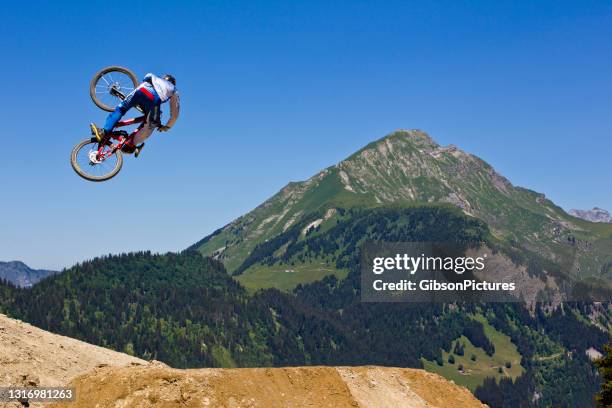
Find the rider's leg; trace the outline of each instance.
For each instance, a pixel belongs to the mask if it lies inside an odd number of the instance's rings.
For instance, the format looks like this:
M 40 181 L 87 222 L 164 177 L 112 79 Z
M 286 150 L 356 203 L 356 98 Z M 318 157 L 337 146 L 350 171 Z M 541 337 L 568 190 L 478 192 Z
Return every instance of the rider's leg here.
M 152 123 L 145 123 L 143 127 L 138 131 L 134 134 L 132 141 L 133 145 L 137 146 L 144 142 L 153 132 L 157 127 L 158 126 Z
M 118 104 L 113 112 L 109 114 L 103 128 L 105 134 L 112 131 L 117 123 L 129 109 L 136 105 L 141 98 L 139 98 L 139 87 L 126 96 L 126 98 L 122 102 Z
M 133 138 L 132 143 L 137 146 L 143 143 L 152 133 L 156 129 L 160 126 L 160 116 L 161 118 L 160 102 L 158 102 L 147 112 L 146 119 L 141 129 L 135 134 Z
M 114 111 L 108 115 L 104 127 L 99 129 L 92 124 L 92 131 L 100 143 L 105 138 L 108 133 L 112 132 L 117 123 L 125 114 L 128 110 L 137 105 L 141 107 L 146 115 L 162 102 L 153 87 L 147 83 L 143 83 L 137 88 L 125 97 L 125 98 L 122 102 L 118 104 Z
M 137 157 L 140 151 L 144 146 L 144 142 L 152 133 L 156 128 L 153 124 L 147 123 L 143 123 L 128 139 L 123 146 L 122 151 L 126 153 L 136 153 Z
M 98 128 L 93 122 L 90 126 L 93 134 L 99 142 L 101 142 L 109 137 L 108 136 L 113 130 L 119 120 L 124 116 L 127 111 L 136 105 L 146 106 L 149 97 L 141 91 L 141 86 L 140 86 L 127 95 L 123 101 L 116 106 L 115 110 L 108 115 L 103 128 Z
M 128 151 L 133 151 L 137 158 L 145 144 L 145 141 L 160 124 L 159 120 L 161 113 L 159 104 L 156 104 L 147 114 L 145 122 L 130 136 L 130 140 L 126 143 Z
M 113 130 L 117 123 L 127 111 L 136 105 L 140 105 L 146 113 L 156 106 L 155 105 L 160 103 L 159 97 L 152 86 L 145 82 L 129 94 L 128 94 L 122 102 L 118 104 L 114 111 L 108 115 L 105 124 L 103 128 L 105 132 L 109 132 Z
M 137 88 L 129 94 L 126 97 L 122 102 L 117 105 L 114 111 L 109 114 L 103 128 L 99 128 L 92 122 L 90 126 L 92 133 L 96 138 L 99 143 L 109 138 L 106 136 L 112 131 L 117 123 L 129 109 L 138 103 Z

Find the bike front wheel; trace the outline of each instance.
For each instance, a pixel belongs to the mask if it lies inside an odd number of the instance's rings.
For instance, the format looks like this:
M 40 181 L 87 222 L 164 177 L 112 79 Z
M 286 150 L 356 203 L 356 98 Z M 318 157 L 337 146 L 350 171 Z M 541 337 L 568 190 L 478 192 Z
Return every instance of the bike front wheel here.
M 95 138 L 89 138 L 81 142 L 75 146 L 71 154 L 71 164 L 76 173 L 83 178 L 90 181 L 99 182 L 108 180 L 115 176 L 121 169 L 123 164 L 123 159 L 121 151 L 112 151 L 112 146 L 103 146 L 102 153 L 100 156 L 99 145 Z
M 126 68 L 118 66 L 110 66 L 101 70 L 95 74 L 90 83 L 90 95 L 94 103 L 100 108 L 106 111 L 112 112 L 117 104 L 120 102 L 137 87 L 138 83 L 136 75 L 130 70 Z

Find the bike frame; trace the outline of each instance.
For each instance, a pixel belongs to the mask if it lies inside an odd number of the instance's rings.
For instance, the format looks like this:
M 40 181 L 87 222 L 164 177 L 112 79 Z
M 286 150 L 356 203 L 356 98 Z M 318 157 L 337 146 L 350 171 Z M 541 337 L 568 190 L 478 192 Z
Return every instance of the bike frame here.
M 97 158 L 98 160 L 102 161 L 113 155 L 118 150 L 122 149 L 128 141 L 132 140 L 135 134 L 142 129 L 146 118 L 144 115 L 139 117 L 118 121 L 114 128 L 118 128 L 133 125 L 139 123 L 141 124 L 126 137 L 123 132 L 118 132 L 114 130 L 109 134 L 110 138 L 104 143 L 100 143 L 98 147 Z M 118 144 L 113 144 L 111 140 L 117 140 Z M 110 149 L 105 151 L 105 147 L 110 146 Z
M 116 132 L 113 130 L 110 134 L 109 140 L 105 143 L 100 143 L 98 148 L 97 159 L 102 161 L 113 155 L 116 151 L 121 149 L 128 141 L 133 140 L 134 135 L 141 130 L 146 119 L 145 115 L 135 118 L 118 121 L 114 128 L 118 128 L 133 125 L 139 123 L 141 124 L 126 137 L 123 134 L 123 132 Z M 113 86 L 110 91 L 111 94 L 123 101 L 127 96 Z M 118 140 L 118 144 L 113 145 L 111 139 Z M 134 106 L 139 111 L 144 113 L 140 106 Z M 110 145 L 111 148 L 105 152 L 104 148 Z

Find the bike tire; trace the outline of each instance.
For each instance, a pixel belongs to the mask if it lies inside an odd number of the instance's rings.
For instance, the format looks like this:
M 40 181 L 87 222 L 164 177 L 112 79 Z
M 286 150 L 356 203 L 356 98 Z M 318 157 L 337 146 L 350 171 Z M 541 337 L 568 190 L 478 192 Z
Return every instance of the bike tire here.
M 112 171 L 104 175 L 100 176 L 93 176 L 82 170 L 77 161 L 77 157 L 78 153 L 81 149 L 89 144 L 96 143 L 95 139 L 89 138 L 77 144 L 73 149 L 71 153 L 71 160 L 70 158 L 71 165 L 75 172 L 81 177 L 89 181 L 100 182 L 108 180 L 114 177 L 121 170 L 123 163 L 123 157 L 121 151 L 119 150 L 114 153 L 117 158 L 117 162 L 115 166 Z
M 96 86 L 99 80 L 105 75 L 112 72 L 119 72 L 124 74 L 128 76 L 132 82 L 135 89 L 138 85 L 138 80 L 136 76 L 132 71 L 127 68 L 119 66 L 109 66 L 102 69 L 95 74 L 90 83 L 90 95 L 95 105 L 104 110 L 110 112 L 114 111 L 115 107 L 104 103 L 97 97 L 96 90 Z

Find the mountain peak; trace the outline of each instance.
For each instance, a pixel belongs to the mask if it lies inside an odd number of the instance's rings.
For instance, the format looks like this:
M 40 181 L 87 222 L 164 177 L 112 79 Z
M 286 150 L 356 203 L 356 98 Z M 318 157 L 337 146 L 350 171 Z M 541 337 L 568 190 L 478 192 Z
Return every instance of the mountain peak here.
M 0 262 L 0 279 L 3 279 L 17 286 L 24 287 L 29 287 L 46 277 L 57 273 L 56 271 L 40 270 L 36 270 L 32 269 L 24 263 L 19 261 Z
M 411 206 L 415 204 L 449 204 L 462 210 L 465 214 L 478 218 L 486 223 L 497 238 L 521 243 L 525 246 L 541 253 L 552 253 L 559 250 L 569 235 L 578 234 L 575 220 L 542 194 L 515 186 L 485 161 L 453 145 L 441 146 L 425 132 L 417 129 L 398 129 L 369 144 L 337 164 L 322 170 L 306 181 L 291 183 L 251 212 L 235 220 L 194 246 L 204 254 L 216 256 L 232 271 L 236 270 L 257 245 L 275 238 L 314 213 L 324 214 L 323 218 L 311 220 L 314 226 L 326 221 L 328 212 L 340 208 L 371 208 L 379 206 Z M 587 239 L 599 239 L 590 235 Z
M 369 144 L 337 165 L 340 178 L 345 190 L 354 193 L 370 194 L 378 204 L 403 202 L 447 202 L 462 208 L 467 214 L 476 215 L 479 211 L 473 205 L 478 203 L 472 193 L 479 188 L 481 180 L 485 180 L 500 193 L 508 197 L 514 188 L 510 182 L 496 172 L 489 164 L 475 156 L 465 152 L 454 145 L 442 146 L 426 133 L 417 129 L 407 130 L 399 129 L 376 141 Z
M 412 146 L 419 149 L 429 150 L 439 148 L 440 146 L 434 139 L 425 132 L 418 129 L 398 129 L 383 137 L 369 144 L 355 153 L 351 157 L 372 149 L 384 150 L 385 147 L 398 145 Z
M 0 265 L 10 266 L 14 267 L 25 268 L 29 268 L 24 262 L 16 260 L 12 260 L 14 261 L 9 261 L 3 262 L 5 261 L 0 261 Z
M 587 210 L 571 209 L 568 213 L 578 218 L 593 222 L 597 222 L 612 223 L 612 215 L 607 211 L 603 209 L 595 206 L 592 210 Z
M 438 145 L 429 134 L 419 129 L 397 129 L 379 140 L 392 139 L 404 139 L 404 140 L 416 143 L 422 143 L 434 145 Z

